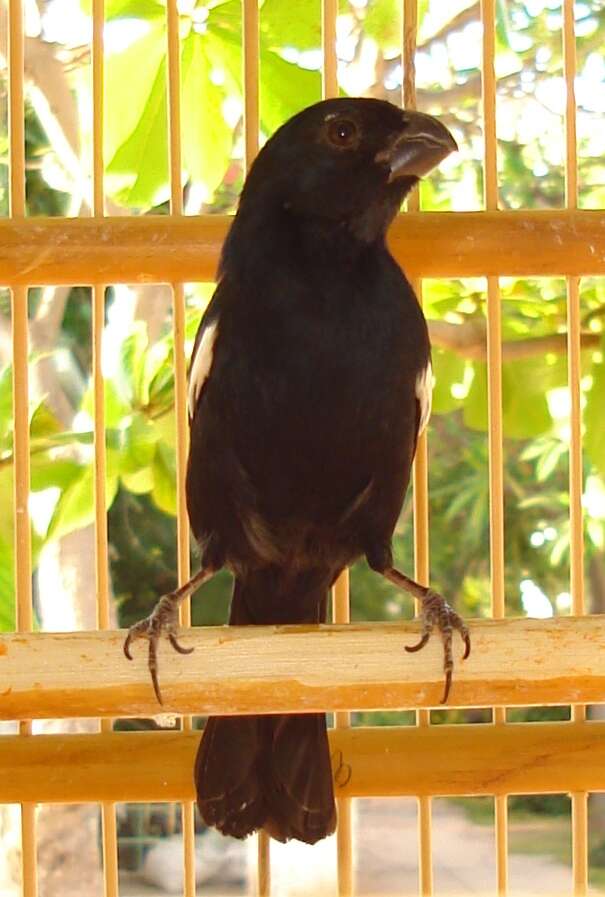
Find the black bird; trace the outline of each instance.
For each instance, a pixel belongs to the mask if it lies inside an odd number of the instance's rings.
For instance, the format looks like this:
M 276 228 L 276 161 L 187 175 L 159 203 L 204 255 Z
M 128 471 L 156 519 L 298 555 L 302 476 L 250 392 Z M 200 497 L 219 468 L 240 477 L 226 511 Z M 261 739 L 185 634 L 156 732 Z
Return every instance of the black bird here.
M 190 522 L 201 551 L 201 570 L 188 584 L 161 599 L 152 615 L 131 628 L 124 647 L 127 657 L 132 639 L 149 638 L 149 664 L 158 700 L 156 647 L 159 636 L 166 635 L 175 649 L 184 652 L 176 638 L 178 603 L 225 565 L 235 576 L 230 625 L 325 622 L 328 590 L 342 570 L 364 554 L 372 568 L 422 601 L 422 640 L 408 651 L 422 648 L 436 624 L 444 641 L 445 702 L 452 676 L 452 630 L 460 631 L 469 655 L 470 639 L 463 621 L 437 593 L 418 584 L 392 566 L 391 538 L 406 492 L 418 437 L 429 416 L 431 383 L 430 350 L 426 322 L 411 286 L 385 246 L 386 231 L 414 183 L 458 147 L 447 129 L 433 117 L 373 99 L 340 99 L 321 102 L 292 117 L 264 146 L 249 172 L 222 254 L 216 291 L 199 327 L 190 368 L 189 405 L 191 437 L 186 486 Z M 336 816 L 324 714 L 209 718 L 194 766 L 198 805 L 204 820 L 226 834 L 242 838 L 261 827 L 282 842 L 292 837 L 312 844 L 334 831 Z

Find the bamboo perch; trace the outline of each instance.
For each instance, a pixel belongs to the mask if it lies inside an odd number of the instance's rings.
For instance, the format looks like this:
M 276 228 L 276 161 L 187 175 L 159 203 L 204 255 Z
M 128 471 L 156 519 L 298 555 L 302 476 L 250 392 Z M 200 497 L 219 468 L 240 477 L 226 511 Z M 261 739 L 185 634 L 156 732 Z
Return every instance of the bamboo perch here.
M 192 281 L 214 280 L 219 254 L 231 218 L 213 215 L 198 217 L 151 216 L 118 218 L 45 218 L 11 219 L 0 222 L 0 285 L 42 285 Z M 390 233 L 390 246 L 410 277 L 597 275 L 605 273 L 605 217 L 600 211 L 584 210 L 551 211 L 427 212 L 400 215 Z
M 579 791 L 605 791 L 605 723 L 562 723 L 509 724 L 497 727 L 488 725 L 358 728 L 329 731 L 337 797 L 522 794 Z M 192 770 L 200 732 L 163 731 L 85 735 L 3 736 L 0 740 L 0 802 L 188 801 L 194 798 Z
M 160 646 L 159 673 L 166 711 L 185 714 L 381 709 L 437 706 L 443 690 L 443 654 L 438 636 L 418 654 L 408 654 L 403 647 L 418 640 L 418 623 L 368 623 L 348 625 L 260 627 L 198 627 L 182 632 L 183 645 L 196 648 L 192 656 L 177 655 L 166 642 Z M 455 668 L 450 707 L 597 703 L 605 700 L 605 616 L 525 620 L 472 621 L 473 650 L 469 659 L 461 663 L 462 645 L 455 634 Z M 147 669 L 147 642 L 134 644 L 134 662 L 125 660 L 122 649 L 125 631 L 71 633 L 18 633 L 0 637 L 0 719 L 95 717 L 149 717 L 159 712 Z

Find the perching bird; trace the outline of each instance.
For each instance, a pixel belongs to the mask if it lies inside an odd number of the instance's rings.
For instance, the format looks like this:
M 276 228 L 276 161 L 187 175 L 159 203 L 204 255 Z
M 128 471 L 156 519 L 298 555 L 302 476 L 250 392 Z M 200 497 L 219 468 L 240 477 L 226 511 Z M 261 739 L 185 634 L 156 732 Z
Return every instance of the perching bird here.
M 156 647 L 159 636 L 167 635 L 176 650 L 185 651 L 176 640 L 177 608 L 182 598 L 224 566 L 232 571 L 235 581 L 229 623 L 235 625 L 325 622 L 328 590 L 342 570 L 364 554 L 373 569 L 421 600 L 423 624 L 419 650 L 437 624 L 444 643 L 447 700 L 452 674 L 452 630 L 459 630 L 469 654 L 470 640 L 465 624 L 440 595 L 410 579 L 392 566 L 391 538 L 405 496 L 418 437 L 429 416 L 431 385 L 430 350 L 426 322 L 411 287 L 384 244 L 387 229 L 413 185 L 457 147 L 448 130 L 436 118 L 376 100 L 340 98 L 317 103 L 291 118 L 264 146 L 250 170 L 222 254 L 217 288 L 197 332 L 190 371 L 189 406 L 191 436 L 186 487 L 190 524 L 201 550 L 201 570 L 188 584 L 161 599 L 152 615 L 131 628 L 124 651 L 135 638 L 149 638 L 149 664 L 158 700 Z M 261 828 L 282 842 L 292 837 L 311 844 L 335 831 L 336 816 L 325 718 L 323 714 L 209 718 L 194 766 L 198 805 L 204 820 L 226 834 L 243 837 Z

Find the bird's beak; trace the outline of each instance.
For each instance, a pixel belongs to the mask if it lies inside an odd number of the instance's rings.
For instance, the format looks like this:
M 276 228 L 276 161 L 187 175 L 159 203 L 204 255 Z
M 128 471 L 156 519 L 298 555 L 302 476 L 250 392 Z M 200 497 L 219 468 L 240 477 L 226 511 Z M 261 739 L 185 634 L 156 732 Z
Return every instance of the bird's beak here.
M 388 148 L 380 151 L 375 157 L 377 162 L 387 165 L 390 170 L 389 183 L 400 177 L 411 176 L 421 178 L 427 174 L 452 152 L 458 150 L 458 146 L 448 129 L 437 119 L 427 114 L 415 111 L 407 111 L 405 115 L 406 124 L 400 133 L 396 135 Z

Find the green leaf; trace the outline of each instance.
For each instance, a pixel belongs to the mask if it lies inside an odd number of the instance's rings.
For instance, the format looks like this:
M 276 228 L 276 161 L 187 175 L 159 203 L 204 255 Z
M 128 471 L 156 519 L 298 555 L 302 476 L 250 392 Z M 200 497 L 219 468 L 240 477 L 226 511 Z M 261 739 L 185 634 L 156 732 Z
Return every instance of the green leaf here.
M 138 470 L 134 473 L 122 475 L 121 480 L 126 489 L 135 494 L 146 494 L 152 490 L 154 482 L 153 470 L 151 466 L 147 466 Z
M 281 48 L 290 47 L 302 50 L 314 49 L 321 47 L 321 6 L 319 0 L 297 0 L 295 14 L 291 6 L 283 0 L 265 0 L 262 6 L 260 14 L 260 28 L 265 44 L 269 48 Z
M 602 348 L 600 360 L 594 362 L 592 368 L 592 387 L 588 393 L 584 415 L 586 429 L 584 443 L 587 454 L 594 466 L 601 476 L 605 478 L 605 427 L 603 423 L 603 409 L 605 409 L 605 333 L 602 339 Z
M 94 516 L 93 479 L 94 481 L 93 466 L 83 467 L 80 474 L 64 491 L 59 498 L 50 522 L 46 538 L 55 540 L 61 538 L 69 533 L 82 528 L 93 522 Z M 107 507 L 111 507 L 117 488 L 117 478 L 113 477 L 106 480 L 106 493 Z
M 12 430 L 13 424 L 12 373 L 12 365 L 7 365 L 0 372 L 0 447 L 4 447 L 3 445 L 8 435 Z
M 121 474 L 132 474 L 150 465 L 154 457 L 159 436 L 153 423 L 141 413 L 135 413 L 130 423 L 123 433 L 123 449 L 121 458 L 120 470 Z
M 80 477 L 83 469 L 83 465 L 71 459 L 59 459 L 52 457 L 47 453 L 31 454 L 31 490 L 35 492 L 54 487 L 64 490 Z
M 521 439 L 534 438 L 548 431 L 552 426 L 552 421 L 545 392 L 545 383 L 549 382 L 551 373 L 546 367 L 542 358 L 519 359 L 502 365 L 502 411 L 504 435 L 510 438 Z M 488 430 L 488 401 L 487 368 L 485 362 L 477 362 L 473 364 L 474 377 L 467 397 L 463 402 L 465 424 L 470 427 L 479 430 Z M 553 379 L 558 380 L 558 369 L 553 365 Z
M 207 54 L 208 37 L 192 31 L 183 42 L 182 61 L 182 108 L 183 120 L 186 124 L 182 136 L 183 162 L 191 180 L 204 184 L 209 198 L 223 179 L 232 150 L 233 135 L 222 114 L 222 106 L 225 96 L 223 88 L 213 83 L 211 73 L 214 68 Z
M 159 3 L 154 0 L 107 0 L 105 7 L 105 16 L 107 21 L 123 18 L 151 20 L 165 17 L 166 13 L 165 5 Z
M 158 443 L 152 465 L 153 475 L 153 483 L 152 498 L 157 507 L 174 517 L 177 511 L 176 492 L 176 456 L 174 451 L 161 443 Z
M 447 413 L 461 406 L 462 400 L 453 396 L 451 389 L 453 384 L 463 382 L 466 364 L 465 360 L 448 350 L 434 349 L 432 353 L 432 364 L 435 381 L 432 396 L 432 408 L 435 413 Z
M 119 176 L 119 183 L 126 185 L 119 197 L 128 205 L 147 207 L 157 201 L 159 191 L 168 185 L 168 169 L 165 28 L 163 22 L 154 25 L 148 34 L 128 47 L 124 52 L 112 56 L 106 70 L 107 121 L 106 125 L 105 154 L 110 161 L 107 167 L 108 174 Z
M 464 409 L 463 414 L 465 424 L 472 429 L 481 430 L 486 430 L 488 425 L 487 386 L 487 365 L 483 362 L 476 362 L 472 364 L 473 376 L 472 383 L 463 404 Z
M 64 428 L 53 413 L 44 402 L 40 402 L 34 410 L 30 420 L 30 435 L 32 439 L 50 437 L 62 432 Z
M 167 447 L 174 449 L 176 446 L 176 417 L 174 407 L 167 412 L 159 416 L 154 422 L 159 438 Z
M 260 115 L 263 128 L 267 133 L 272 133 L 294 114 L 307 106 L 321 99 L 321 77 L 319 72 L 307 70 L 286 61 L 276 53 L 261 48 L 260 107 Z
M 383 50 L 395 50 L 400 51 L 402 28 L 402 4 L 396 0 L 372 0 L 367 7 L 363 26 L 365 34 L 374 39 Z
M 132 408 L 130 404 L 125 401 L 119 391 L 114 379 L 104 378 L 104 404 L 105 426 L 108 428 L 118 428 L 126 417 L 132 412 Z M 94 392 L 91 384 L 83 397 L 80 410 L 87 412 L 91 418 L 94 416 Z
M 530 358 L 504 364 L 502 371 L 502 407 L 504 432 L 506 436 L 519 439 L 533 438 L 546 432 L 553 426 L 546 397 L 542 388 L 542 381 L 539 374 L 543 372 L 542 358 Z
M 0 631 L 14 631 L 16 621 L 15 612 L 14 554 L 13 543 L 6 540 L 0 533 Z
M 148 402 L 149 397 L 146 388 L 145 377 L 148 342 L 147 330 L 144 322 L 136 321 L 120 347 L 119 362 L 116 378 L 116 384 L 120 394 L 131 404 L 137 406 L 145 406 Z
M 510 50 L 510 40 L 508 24 L 508 14 L 505 0 L 496 0 L 496 36 L 499 49 L 503 49 Z
M 118 19 L 133 19 L 152 20 L 160 17 L 164 18 L 166 14 L 165 6 L 155 0 L 106 0 L 104 12 L 106 21 L 110 21 Z M 80 5 L 83 11 L 88 15 L 92 15 L 92 0 L 80 0 Z

